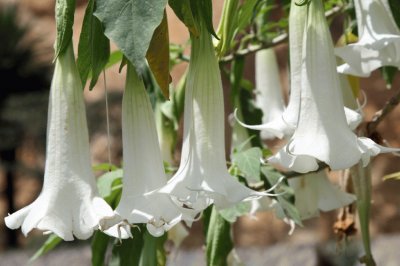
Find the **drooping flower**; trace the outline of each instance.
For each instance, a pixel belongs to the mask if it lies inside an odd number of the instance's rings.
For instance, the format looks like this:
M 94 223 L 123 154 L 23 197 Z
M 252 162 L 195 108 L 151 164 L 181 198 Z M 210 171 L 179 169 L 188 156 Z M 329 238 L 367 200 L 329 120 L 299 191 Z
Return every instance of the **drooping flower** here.
M 237 120 L 241 125 L 252 129 L 261 130 L 260 135 L 262 139 L 284 138 L 284 136 L 292 133 L 291 127 L 283 121 L 282 116 L 285 108 L 282 94 L 282 90 L 279 79 L 279 71 L 274 50 L 272 48 L 264 50 L 258 51 L 255 56 L 256 101 L 257 107 L 261 109 L 263 113 L 262 121 L 262 125 L 247 125 Z
M 189 214 L 189 210 L 181 210 L 171 199 L 168 195 L 154 191 L 166 184 L 167 180 L 164 169 L 162 157 L 158 141 L 155 119 L 151 104 L 143 83 L 136 73 L 133 66 L 128 63 L 126 83 L 122 106 L 122 122 L 123 154 L 124 158 L 123 169 L 124 170 L 122 196 L 118 205 L 115 211 L 121 218 L 123 222 L 106 231 L 108 234 L 124 238 L 128 236 L 130 231 L 129 224 L 138 223 L 145 223 L 149 232 L 155 236 L 159 236 L 183 219 L 190 220 Z M 126 231 L 120 230 L 122 226 L 127 226 Z
M 390 152 L 394 150 L 378 145 L 368 138 L 358 138 L 348 127 L 344 111 L 339 79 L 337 74 L 332 42 L 321 0 L 312 0 L 308 6 L 308 16 L 303 47 L 303 62 L 301 82 L 301 101 L 299 121 L 294 134 L 288 143 L 275 155 L 268 160 L 274 162 L 292 170 L 303 173 L 316 170 L 320 161 L 326 163 L 332 170 L 346 169 L 362 160 L 364 165 L 368 164 L 370 157 L 383 152 Z
M 306 15 L 306 9 L 298 6 L 292 1 L 289 18 L 289 35 L 290 57 L 290 92 L 288 106 L 283 110 L 281 93 L 279 81 L 279 75 L 277 70 L 276 59 L 271 54 L 271 52 L 264 52 L 265 54 L 260 54 L 259 63 L 256 56 L 256 81 L 262 81 L 256 83 L 257 91 L 265 91 L 265 97 L 262 97 L 264 103 L 259 102 L 260 106 L 265 106 L 263 121 L 263 125 L 247 125 L 241 122 L 237 119 L 242 126 L 252 129 L 259 130 L 264 130 L 264 132 L 269 132 L 268 137 L 273 136 L 280 138 L 286 137 L 290 137 L 293 133 L 297 125 L 300 105 L 301 64 L 302 54 L 302 43 L 304 31 Z M 276 108 L 272 108 L 271 103 Z M 270 95 L 273 91 L 272 98 Z
M 224 130 L 224 108 L 223 93 L 219 68 L 210 36 L 205 26 L 203 26 L 199 37 L 192 37 L 192 53 L 185 93 L 184 128 L 183 143 L 180 166 L 177 172 L 160 191 L 168 194 L 180 205 L 200 211 L 213 203 L 219 209 L 231 206 L 245 199 L 263 196 L 265 193 L 256 192 L 242 185 L 229 174 L 226 168 Z
M 38 198 L 31 204 L 5 218 L 6 226 L 12 229 L 22 227 L 22 232 L 26 235 L 34 228 L 52 232 L 68 242 L 74 239 L 73 235 L 80 239 L 87 239 L 92 235 L 93 231 L 101 226 L 104 220 L 113 219 L 114 215 L 112 210 L 98 194 L 95 179 L 91 169 L 88 132 L 83 94 L 83 90 L 75 62 L 72 45 L 70 44 L 65 53 L 59 56 L 56 62 L 55 70 L 51 86 L 49 104 L 45 172 L 43 188 Z
M 288 106 L 284 109 L 282 98 L 276 59 L 272 52 L 262 51 L 264 54 L 256 55 L 256 81 L 257 91 L 265 93 L 259 93 L 257 100 L 258 105 L 262 110 L 264 114 L 263 119 L 263 124 L 259 125 L 248 125 L 243 123 L 237 117 L 237 121 L 243 126 L 252 129 L 261 130 L 261 137 L 268 138 L 278 137 L 276 138 L 291 137 L 297 125 L 299 117 L 302 71 L 302 60 L 304 32 L 306 24 L 307 8 L 296 5 L 296 1 L 292 1 L 290 10 L 289 21 L 290 70 L 290 93 Z M 347 122 L 351 129 L 355 129 L 362 121 L 362 115 L 357 112 L 346 107 L 344 107 Z
M 300 177 L 292 178 L 288 179 L 289 185 L 294 189 L 295 201 L 295 206 L 299 212 L 301 220 L 303 220 L 318 216 L 321 210 L 325 212 L 341 208 L 350 204 L 357 199 L 354 195 L 344 192 L 330 182 L 324 170 L 321 171 L 307 174 Z
M 335 49 L 336 55 L 342 58 L 346 63 L 341 65 L 337 68 L 338 72 L 364 77 L 369 76 L 371 72 L 383 66 L 392 66 L 400 68 L 400 31 L 395 22 L 387 0 L 354 0 L 359 38 L 358 42 L 341 47 Z

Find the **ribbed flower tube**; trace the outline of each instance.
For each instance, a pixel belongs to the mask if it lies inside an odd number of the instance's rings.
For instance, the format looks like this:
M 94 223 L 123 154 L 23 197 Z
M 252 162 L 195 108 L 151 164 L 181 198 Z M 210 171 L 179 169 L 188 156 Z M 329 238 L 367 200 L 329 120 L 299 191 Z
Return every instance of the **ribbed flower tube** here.
M 168 195 L 154 191 L 166 184 L 167 180 L 164 169 L 163 162 L 158 140 L 154 113 L 147 93 L 142 80 L 138 77 L 133 66 L 128 64 L 125 90 L 123 95 L 122 112 L 123 164 L 123 186 L 121 199 L 115 211 L 125 222 L 117 225 L 105 232 L 111 235 L 122 237 L 128 237 L 122 230 L 119 232 L 118 227 L 126 225 L 126 221 L 130 224 L 141 223 L 145 223 L 149 232 L 155 236 L 159 236 L 169 229 L 184 218 L 190 221 L 189 210 L 179 208 Z
M 168 194 L 179 204 L 195 210 L 201 211 L 213 203 L 219 209 L 231 206 L 243 200 L 260 197 L 266 194 L 251 190 L 241 184 L 227 172 L 225 155 L 224 104 L 222 86 L 219 68 L 210 36 L 204 25 L 199 37 L 192 37 L 192 50 L 185 95 L 183 144 L 180 165 L 178 171 L 160 191 Z
M 91 169 L 88 132 L 82 86 L 75 62 L 72 45 L 71 43 L 64 54 L 60 55 L 56 61 L 55 69 L 50 91 L 48 115 L 46 158 L 43 188 L 38 198 L 31 204 L 5 218 L 6 226 L 12 229 L 22 227 L 22 232 L 26 235 L 34 228 L 54 233 L 66 241 L 71 241 L 75 236 L 80 239 L 88 239 L 94 231 L 107 220 L 111 220 L 115 217 L 112 210 L 98 194 L 95 179 Z

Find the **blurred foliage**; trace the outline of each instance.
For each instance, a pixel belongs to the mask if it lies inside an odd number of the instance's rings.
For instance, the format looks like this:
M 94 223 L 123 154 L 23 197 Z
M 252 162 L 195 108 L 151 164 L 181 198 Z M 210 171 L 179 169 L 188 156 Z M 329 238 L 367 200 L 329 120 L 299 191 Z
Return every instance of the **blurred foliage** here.
M 17 11 L 17 7 L 12 5 L 7 5 L 0 8 L 0 80 L 2 80 L 2 84 L 0 92 L 0 105 L 5 98 L 11 94 L 39 90 L 47 90 L 50 86 L 51 73 L 49 64 L 40 60 L 36 46 L 39 41 L 38 37 L 33 38 L 28 36 L 30 29 L 26 25 L 22 25 L 18 20 Z M 43 49 L 40 53 L 44 54 Z

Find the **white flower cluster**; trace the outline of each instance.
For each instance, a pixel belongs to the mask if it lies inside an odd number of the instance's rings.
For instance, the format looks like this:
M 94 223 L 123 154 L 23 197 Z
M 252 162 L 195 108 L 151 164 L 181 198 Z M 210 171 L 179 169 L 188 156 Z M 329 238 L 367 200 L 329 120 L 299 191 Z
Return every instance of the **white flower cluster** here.
M 325 16 L 322 0 L 312 0 L 305 6 L 299 6 L 292 1 L 289 19 L 289 31 L 291 88 L 288 106 L 284 108 L 281 95 L 278 73 L 275 69 L 277 63 L 272 51 L 263 51 L 256 54 L 256 67 L 263 72 L 256 71 L 257 98 L 269 97 L 268 101 L 262 100 L 262 104 L 257 104 L 264 112 L 263 125 L 247 125 L 242 122 L 237 121 L 247 128 L 261 130 L 261 137 L 267 139 L 287 137 L 287 144 L 274 155 L 268 158 L 268 162 L 277 164 L 287 169 L 304 174 L 315 171 L 319 168 L 319 163 L 323 162 L 333 170 L 341 170 L 349 168 L 361 161 L 364 167 L 369 163 L 370 157 L 385 152 L 393 152 L 399 150 L 378 145 L 369 138 L 359 137 L 352 132 L 362 121 L 361 114 L 344 106 L 342 94 L 344 78 L 336 72 L 368 77 L 373 70 L 387 65 L 400 67 L 400 32 L 395 23 L 386 0 L 354 0 L 360 37 L 357 43 L 334 49 L 328 25 Z M 314 174 L 305 175 L 298 180 L 289 180 L 290 185 L 295 189 L 296 204 L 302 216 L 307 218 L 315 215 L 318 210 L 331 210 L 347 205 L 353 201 L 354 197 L 339 191 L 330 184 L 324 171 Z M 347 62 L 336 68 L 335 52 Z M 314 189 L 315 193 L 305 197 L 309 189 Z M 306 203 L 313 201 L 312 205 Z
M 72 45 L 57 60 L 50 93 L 47 138 L 47 154 L 43 189 L 39 197 L 30 205 L 5 218 L 6 225 L 13 229 L 20 227 L 25 235 L 35 228 L 54 233 L 65 240 L 85 239 L 91 236 L 94 230 L 99 229 L 112 236 L 124 238 L 130 237 L 130 224 L 145 223 L 150 234 L 159 236 L 182 220 L 191 225 L 203 210 L 212 204 L 218 209 L 226 208 L 245 200 L 252 200 L 267 196 L 269 192 L 256 192 L 239 183 L 227 170 L 225 155 L 224 104 L 220 72 L 210 34 L 204 28 L 198 38 L 192 38 L 192 50 L 185 95 L 183 145 L 179 169 L 168 182 L 164 170 L 157 134 L 153 111 L 142 80 L 138 77 L 133 66 L 128 63 L 126 85 L 122 106 L 122 127 L 124 156 L 122 197 L 115 211 L 98 195 L 95 179 L 90 166 L 89 142 L 82 87 L 75 63 Z M 288 106 L 284 108 L 278 84 L 276 61 L 272 51 L 268 50 L 257 54 L 257 89 L 261 98 L 258 105 L 264 109 L 264 125 L 247 127 L 264 130 L 264 138 L 288 138 L 287 144 L 267 161 L 297 172 L 306 173 L 317 170 L 319 162 L 323 162 L 334 170 L 346 169 L 360 162 L 367 166 L 371 156 L 394 150 L 379 145 L 367 138 L 357 137 L 353 130 L 361 120 L 361 114 L 344 107 L 331 37 L 326 20 L 321 0 L 312 0 L 305 8 L 292 4 L 289 23 L 290 37 L 291 92 Z M 337 69 L 341 72 L 364 75 L 383 65 L 400 65 L 400 34 L 391 16 L 378 15 L 388 11 L 383 0 L 355 0 L 360 36 L 360 42 L 336 50 L 337 54 L 348 62 Z M 307 181 L 291 181 L 305 205 L 298 206 L 306 217 L 314 215 L 315 209 L 330 210 L 354 201 L 354 197 L 331 187 L 325 176 L 311 174 Z M 308 204 L 306 195 L 310 189 L 318 191 L 322 201 L 312 200 L 312 208 Z M 276 77 L 262 80 L 263 72 L 270 73 Z

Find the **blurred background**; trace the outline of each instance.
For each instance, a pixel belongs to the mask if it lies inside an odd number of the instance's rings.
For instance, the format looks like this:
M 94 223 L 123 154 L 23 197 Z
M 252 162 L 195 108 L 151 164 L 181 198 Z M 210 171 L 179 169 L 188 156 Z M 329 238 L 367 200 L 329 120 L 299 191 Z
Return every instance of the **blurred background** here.
M 33 232 L 27 239 L 17 230 L 6 230 L 3 217 L 27 205 L 37 197 L 41 188 L 45 158 L 45 143 L 48 96 L 53 69 L 52 60 L 55 35 L 54 0 L 24 0 L 14 1 L 0 0 L 0 218 L 0 265 L 25 265 L 29 258 L 46 238 L 39 232 Z M 337 216 L 336 212 L 324 213 L 321 217 L 306 221 L 303 228 L 297 228 L 292 236 L 288 235 L 289 227 L 278 219 L 270 211 L 251 217 L 242 217 L 234 226 L 234 238 L 239 256 L 247 265 L 353 265 L 361 252 L 358 232 L 346 241 L 339 241 L 333 230 L 333 225 Z M 390 155 L 379 155 L 373 162 L 373 197 L 371 231 L 374 241 L 373 250 L 379 265 L 397 265 L 400 260 L 396 248 L 400 246 L 400 181 L 391 180 L 381 181 L 384 175 L 400 171 L 400 158 Z M 107 149 L 106 118 L 102 75 L 93 91 L 85 90 L 93 165 L 107 162 Z M 112 163 L 120 166 L 122 154 L 121 131 L 121 100 L 125 80 L 124 73 L 118 73 L 118 64 L 106 71 L 107 85 L 109 95 Z M 360 80 L 368 100 L 364 112 L 367 122 L 400 88 L 400 76 L 396 76 L 392 89 L 388 90 L 379 72 L 374 72 L 370 78 Z M 84 240 L 65 244 L 32 265 L 90 265 L 90 246 Z M 195 224 L 191 230 L 192 237 L 185 239 L 182 250 L 175 254 L 175 265 L 204 265 L 202 246 L 204 242 L 200 224 Z M 400 147 L 400 108 L 396 108 L 379 126 L 378 131 L 392 146 Z M 172 11 L 168 10 L 170 42 L 182 44 L 188 40 L 188 34 L 185 27 L 175 16 Z M 284 44 L 276 47 L 281 73 L 281 79 L 284 90 L 288 90 L 287 66 L 288 46 Z M 74 46 L 76 50 L 86 5 L 86 0 L 77 0 L 74 29 Z M 177 82 L 187 65 L 183 63 L 175 67 L 172 72 L 173 83 Z M 250 57 L 246 65 L 246 75 L 250 80 L 254 80 L 254 60 Z M 214 0 L 214 21 L 216 26 L 223 2 L 222 0 Z M 337 17 L 332 25 L 333 34 L 341 32 L 341 20 Z M 232 107 L 227 104 L 226 109 L 227 113 L 232 112 Z M 228 86 L 225 93 L 229 94 Z

